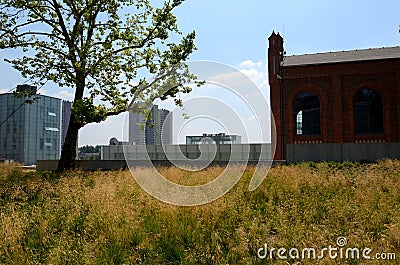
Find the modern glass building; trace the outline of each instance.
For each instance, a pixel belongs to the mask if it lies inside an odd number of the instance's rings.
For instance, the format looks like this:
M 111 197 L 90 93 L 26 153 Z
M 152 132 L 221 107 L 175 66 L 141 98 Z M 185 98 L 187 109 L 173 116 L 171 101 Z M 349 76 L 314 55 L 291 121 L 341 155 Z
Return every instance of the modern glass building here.
M 0 94 L 0 159 L 14 160 L 26 165 L 35 165 L 37 160 L 58 160 L 60 156 L 62 142 L 63 130 L 68 124 L 63 124 L 63 101 L 60 99 L 43 95 L 34 95 L 37 100 L 30 104 L 25 102 L 27 98 L 15 98 L 12 93 Z M 24 85 L 30 89 L 33 87 Z

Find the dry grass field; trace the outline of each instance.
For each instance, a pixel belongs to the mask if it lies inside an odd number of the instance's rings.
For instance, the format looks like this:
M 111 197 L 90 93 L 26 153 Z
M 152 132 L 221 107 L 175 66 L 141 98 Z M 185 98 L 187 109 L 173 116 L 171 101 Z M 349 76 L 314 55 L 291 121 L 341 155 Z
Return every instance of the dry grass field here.
M 400 264 L 400 161 L 387 160 L 372 164 L 346 163 L 307 163 L 273 167 L 261 186 L 251 193 L 247 190 L 254 168 L 249 167 L 237 185 L 225 196 L 209 204 L 193 207 L 183 207 L 168 205 L 153 198 L 142 190 L 128 171 L 91 172 L 77 171 L 57 175 L 50 172 L 24 172 L 13 166 L 0 165 L 0 264 L 7 264 Z M 317 250 L 330 246 L 337 247 L 336 239 L 341 236 L 347 239 L 346 248 L 371 249 L 370 260 L 355 257 L 329 258 L 327 251 L 322 259 L 301 256 L 303 248 L 313 248 Z M 172 181 L 187 185 L 209 182 L 220 174 L 224 168 L 214 167 L 194 173 L 172 168 L 159 168 L 160 172 Z M 273 257 L 259 258 L 257 252 L 266 245 L 276 249 Z M 286 252 L 287 259 L 278 258 L 277 248 L 300 249 L 300 256 Z M 393 260 L 375 260 L 377 254 L 382 253 Z

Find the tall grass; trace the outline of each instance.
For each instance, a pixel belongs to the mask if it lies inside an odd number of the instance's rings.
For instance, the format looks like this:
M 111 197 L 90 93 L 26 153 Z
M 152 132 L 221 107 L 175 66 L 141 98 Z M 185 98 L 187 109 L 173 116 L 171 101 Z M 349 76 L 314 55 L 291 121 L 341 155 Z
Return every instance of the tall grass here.
M 343 163 L 306 163 L 272 168 L 261 186 L 255 192 L 249 192 L 247 188 L 254 168 L 249 167 L 236 187 L 223 197 L 209 204 L 193 207 L 181 207 L 168 205 L 151 197 L 140 188 L 128 171 L 92 172 L 77 171 L 64 173 L 60 176 L 50 172 L 22 172 L 16 167 L 0 165 L 0 264 L 7 264 L 400 264 L 400 162 L 388 160 L 373 164 Z M 320 260 L 306 259 L 261 259 L 257 257 L 257 250 L 267 244 L 272 247 L 296 248 L 301 249 L 306 247 L 320 249 L 329 245 L 335 246 L 338 236 L 346 236 L 349 247 L 372 248 L 372 253 L 383 252 L 395 253 L 399 256 L 393 261 L 366 261 L 362 259 L 325 259 Z M 219 175 L 223 169 L 217 167 L 194 173 L 172 168 L 159 168 L 163 175 L 180 184 L 193 185 L 210 181 Z

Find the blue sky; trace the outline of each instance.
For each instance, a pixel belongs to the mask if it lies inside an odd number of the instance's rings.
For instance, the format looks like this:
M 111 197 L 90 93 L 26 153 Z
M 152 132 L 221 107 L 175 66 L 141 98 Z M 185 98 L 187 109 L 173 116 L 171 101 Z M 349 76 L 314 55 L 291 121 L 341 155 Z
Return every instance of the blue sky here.
M 285 48 L 289 54 L 296 54 L 309 53 L 399 45 L 400 36 L 398 32 L 400 17 L 398 11 L 400 7 L 400 2 L 395 0 L 372 1 L 370 0 L 334 1 L 312 0 L 254 1 L 234 1 L 188 0 L 176 11 L 183 30 L 188 31 L 192 28 L 196 29 L 198 52 L 191 58 L 221 61 L 231 65 L 237 65 L 240 61 L 250 59 L 254 61 L 265 60 L 266 39 L 273 30 L 278 31 L 285 37 Z
M 220 62 L 241 70 L 250 77 L 268 99 L 268 88 L 266 70 L 266 61 L 267 39 L 273 30 L 280 32 L 284 37 L 284 45 L 288 55 L 370 48 L 396 46 L 400 45 L 399 25 L 400 21 L 400 0 L 394 0 L 346 0 L 327 1 L 319 0 L 285 0 L 279 1 L 257 0 L 244 1 L 234 0 L 187 0 L 175 11 L 180 29 L 185 33 L 195 30 L 197 35 L 196 40 L 197 51 L 191 56 L 191 60 L 202 60 Z M 88 125 L 80 131 L 79 146 L 86 145 L 106 144 L 112 136 L 122 140 L 122 127 L 124 116 L 110 118 L 105 123 Z M 0 70 L 2 74 L 0 81 L 0 91 L 6 91 L 24 81 L 17 72 L 2 60 L 6 56 L 14 56 L 12 52 L 2 52 L 0 54 Z M 66 89 L 57 89 L 52 85 L 48 85 L 42 88 L 41 93 L 70 99 L 74 90 Z M 203 91 L 194 91 L 192 96 L 207 96 L 210 91 L 203 89 Z M 191 134 L 204 132 L 204 126 L 198 126 L 197 131 L 194 127 Z

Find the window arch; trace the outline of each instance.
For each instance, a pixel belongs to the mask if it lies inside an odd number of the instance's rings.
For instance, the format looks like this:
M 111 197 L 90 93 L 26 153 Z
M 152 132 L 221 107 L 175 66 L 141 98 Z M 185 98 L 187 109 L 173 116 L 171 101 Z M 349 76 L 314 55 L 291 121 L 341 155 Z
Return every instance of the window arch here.
M 294 102 L 295 127 L 296 135 L 318 135 L 321 133 L 320 124 L 320 101 L 318 97 L 315 93 L 307 92 L 301 92 L 296 98 Z
M 372 134 L 383 133 L 383 107 L 382 98 L 379 92 L 371 88 L 362 88 L 354 97 L 354 104 L 355 126 L 355 130 L 356 134 Z

